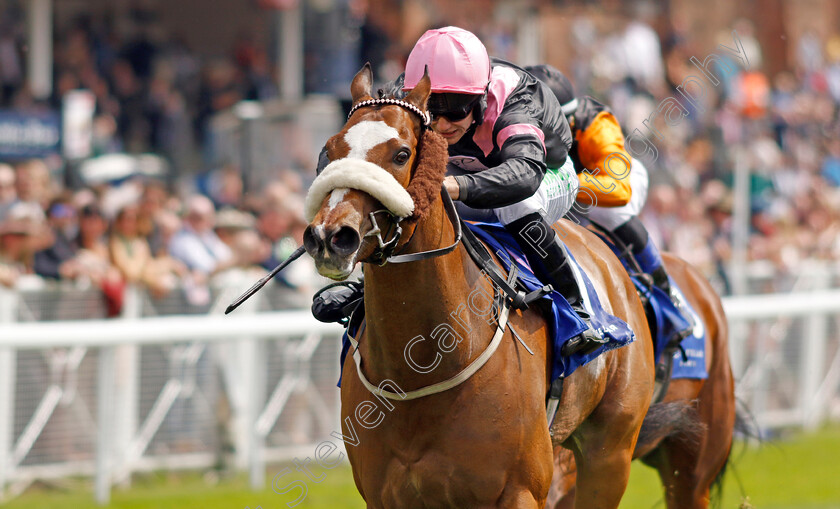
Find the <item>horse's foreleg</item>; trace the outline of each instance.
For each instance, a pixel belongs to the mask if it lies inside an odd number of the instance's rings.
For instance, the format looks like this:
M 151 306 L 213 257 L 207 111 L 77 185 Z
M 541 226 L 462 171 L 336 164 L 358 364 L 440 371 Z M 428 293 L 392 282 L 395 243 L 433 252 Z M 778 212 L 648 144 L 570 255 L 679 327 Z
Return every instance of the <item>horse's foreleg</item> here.
M 560 446 L 555 446 L 554 451 L 554 468 L 552 481 L 546 505 L 546 509 L 571 509 L 574 507 L 576 475 L 576 469 L 573 452 Z

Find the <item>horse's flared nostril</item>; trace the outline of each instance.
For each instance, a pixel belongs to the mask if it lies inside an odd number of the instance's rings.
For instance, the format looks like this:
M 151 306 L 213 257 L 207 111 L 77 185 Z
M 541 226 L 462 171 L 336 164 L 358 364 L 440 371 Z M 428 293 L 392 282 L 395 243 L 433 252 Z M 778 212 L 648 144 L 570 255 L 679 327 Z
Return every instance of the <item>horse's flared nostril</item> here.
M 323 250 L 325 246 L 325 239 L 316 233 L 315 232 L 313 226 L 309 226 L 304 230 L 303 239 L 304 246 L 308 254 L 313 257 L 320 254 Z
M 333 251 L 337 254 L 343 256 L 347 256 L 351 255 L 357 251 L 361 243 L 361 239 L 359 233 L 354 229 L 348 226 L 343 226 L 332 234 L 329 240 L 330 248 Z

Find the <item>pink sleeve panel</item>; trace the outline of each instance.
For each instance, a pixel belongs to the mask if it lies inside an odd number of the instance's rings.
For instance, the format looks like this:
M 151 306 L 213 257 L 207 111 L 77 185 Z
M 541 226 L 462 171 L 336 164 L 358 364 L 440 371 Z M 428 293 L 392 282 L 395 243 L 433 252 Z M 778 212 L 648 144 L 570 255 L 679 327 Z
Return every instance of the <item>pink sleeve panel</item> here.
M 506 100 L 519 83 L 520 77 L 513 68 L 502 66 L 497 66 L 492 69 L 490 84 L 488 88 L 487 107 L 485 111 L 483 123 L 477 127 L 473 140 L 487 157 L 493 149 L 493 140 L 492 135 L 495 124 L 504 107 Z
M 497 145 L 501 148 L 509 137 L 516 135 L 534 135 L 539 138 L 545 153 L 545 136 L 543 131 L 536 126 L 529 124 L 514 124 L 504 128 L 497 134 Z

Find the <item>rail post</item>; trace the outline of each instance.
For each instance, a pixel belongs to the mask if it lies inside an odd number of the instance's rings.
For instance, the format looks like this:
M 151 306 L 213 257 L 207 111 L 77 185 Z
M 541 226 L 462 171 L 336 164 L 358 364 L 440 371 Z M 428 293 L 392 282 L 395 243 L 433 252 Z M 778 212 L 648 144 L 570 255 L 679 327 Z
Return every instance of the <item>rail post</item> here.
M 819 401 L 820 384 L 823 379 L 827 354 L 828 327 L 827 329 L 828 316 L 821 312 L 815 312 L 808 317 L 805 329 L 806 333 L 803 344 L 804 351 L 800 363 L 800 370 L 802 378 L 802 385 L 800 389 L 801 415 L 801 424 L 805 430 L 813 430 L 819 425 L 821 400 Z M 827 278 L 815 278 L 815 290 L 825 290 Z
M 0 503 L 5 499 L 5 488 L 15 467 L 12 462 L 13 454 L 12 454 L 14 426 L 16 364 L 16 348 L 9 346 L 0 346 Z M 0 288 L 0 324 L 8 324 L 14 322 L 17 316 L 18 296 L 16 292 Z
M 260 432 L 257 425 L 265 400 L 267 364 L 265 342 L 264 338 L 254 338 L 249 340 L 248 354 L 250 370 L 248 378 L 250 382 L 246 396 L 247 405 L 248 445 L 248 454 L 250 486 L 254 490 L 264 489 L 265 483 L 265 438 Z
M 131 449 L 131 445 L 138 427 L 139 387 L 139 346 L 130 344 L 116 346 L 114 352 L 115 369 L 114 420 L 113 448 L 116 471 L 123 472 L 114 482 L 126 487 L 130 485 L 132 468 L 126 463 L 132 460 L 126 453 Z M 125 295 L 122 312 L 119 319 L 125 320 L 138 319 L 142 317 L 143 296 L 140 289 L 135 285 L 128 285 L 125 290 Z
M 114 462 L 114 400 L 115 390 L 114 386 L 115 374 L 115 346 L 102 346 L 99 352 L 98 364 L 97 421 L 98 428 L 96 450 L 95 498 L 99 505 L 107 505 L 110 501 L 110 495 Z

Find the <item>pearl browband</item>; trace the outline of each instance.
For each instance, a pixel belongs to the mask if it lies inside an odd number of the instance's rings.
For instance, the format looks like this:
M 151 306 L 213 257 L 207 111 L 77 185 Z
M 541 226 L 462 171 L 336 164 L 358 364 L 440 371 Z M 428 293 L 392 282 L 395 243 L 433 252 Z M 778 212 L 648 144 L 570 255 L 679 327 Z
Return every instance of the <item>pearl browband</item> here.
M 348 115 L 348 121 L 352 114 L 357 110 L 363 107 L 381 105 L 395 105 L 406 109 L 418 115 L 423 120 L 423 124 L 426 128 L 431 126 L 431 116 L 428 111 L 424 111 L 412 104 L 401 100 L 390 98 L 381 98 L 379 99 L 372 99 L 359 102 L 352 107 Z

